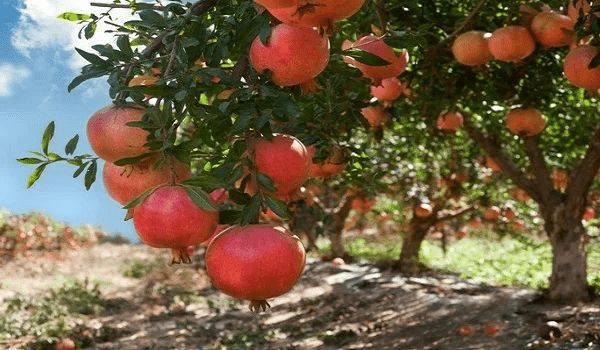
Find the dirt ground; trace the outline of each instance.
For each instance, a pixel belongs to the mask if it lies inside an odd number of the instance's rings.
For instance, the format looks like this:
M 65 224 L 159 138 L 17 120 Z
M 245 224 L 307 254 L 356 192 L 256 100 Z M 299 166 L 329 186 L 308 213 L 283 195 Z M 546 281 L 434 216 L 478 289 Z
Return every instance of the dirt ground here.
M 538 302 L 539 293 L 533 290 L 492 287 L 458 279 L 454 276 L 435 274 L 418 277 L 403 277 L 368 264 L 348 264 L 341 267 L 310 259 L 301 281 L 290 293 L 271 301 L 272 309 L 259 315 L 248 312 L 246 304 L 222 295 L 212 288 L 202 269 L 202 258 L 198 256 L 193 266 L 166 266 L 166 253 L 141 246 L 103 244 L 91 248 L 55 256 L 40 255 L 37 259 L 17 259 L 0 267 L 0 301 L 16 294 L 35 294 L 74 278 L 100 283 L 106 304 L 101 314 L 82 319 L 76 339 L 84 346 L 91 349 L 408 349 L 600 349 L 600 303 L 566 307 L 545 305 Z M 124 277 L 122 268 L 134 261 L 156 262 L 152 271 L 142 278 Z M 501 330 L 494 336 L 486 335 L 484 325 L 498 325 Z M 467 336 L 458 334 L 461 326 L 473 326 L 473 333 Z

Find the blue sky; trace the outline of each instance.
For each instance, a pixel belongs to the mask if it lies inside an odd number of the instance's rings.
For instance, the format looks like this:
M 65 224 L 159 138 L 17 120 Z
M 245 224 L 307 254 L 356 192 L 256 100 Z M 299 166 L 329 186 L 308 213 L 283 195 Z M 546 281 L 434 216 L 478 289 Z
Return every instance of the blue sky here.
M 100 175 L 90 191 L 85 191 L 81 179 L 72 179 L 73 167 L 61 164 L 49 167 L 35 186 L 28 190 L 24 184 L 33 167 L 18 164 L 14 159 L 25 156 L 29 150 L 39 150 L 41 134 L 50 120 L 56 121 L 56 133 L 51 147 L 62 153 L 66 142 L 75 134 L 82 136 L 77 152 L 91 153 L 91 149 L 85 136 L 85 126 L 88 118 L 93 112 L 110 103 L 103 81 L 87 83 L 69 94 L 65 88 L 77 71 L 76 67 L 81 63 L 73 55 L 73 46 L 87 46 L 91 44 L 78 42 L 73 34 L 76 29 L 74 25 L 54 18 L 67 6 L 73 6 L 74 10 L 85 11 L 85 2 L 68 0 L 0 0 L 0 207 L 16 213 L 35 211 L 46 213 L 56 219 L 76 226 L 87 223 L 99 226 L 111 233 L 121 233 L 131 238 L 135 238 L 132 222 L 123 222 L 124 212 L 117 203 L 112 201 L 105 192 Z

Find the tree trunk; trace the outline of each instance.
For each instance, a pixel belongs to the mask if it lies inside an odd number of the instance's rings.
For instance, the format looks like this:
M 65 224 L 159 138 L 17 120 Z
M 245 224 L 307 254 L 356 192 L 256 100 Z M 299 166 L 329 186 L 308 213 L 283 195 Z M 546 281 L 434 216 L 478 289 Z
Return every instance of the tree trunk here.
M 415 216 L 411 221 L 408 232 L 403 241 L 400 257 L 397 264 L 400 271 L 408 273 L 416 273 L 420 268 L 419 254 L 422 243 L 431 227 L 435 224 L 435 220 L 430 217 L 428 218 L 419 218 Z
M 330 217 L 331 220 L 326 227 L 326 231 L 331 243 L 331 248 L 332 258 L 340 257 L 346 260 L 352 260 L 352 258 L 345 250 L 343 239 L 344 226 L 347 218 L 351 210 L 351 204 L 354 197 L 347 196 L 342 204 Z
M 585 232 L 579 213 L 565 210 L 565 205 L 558 205 L 544 215 L 545 219 L 545 227 L 546 231 L 549 236 L 553 253 L 549 295 L 550 300 L 561 303 L 584 302 L 590 300 L 590 295 L 587 280 L 587 267 L 585 245 L 583 240 Z

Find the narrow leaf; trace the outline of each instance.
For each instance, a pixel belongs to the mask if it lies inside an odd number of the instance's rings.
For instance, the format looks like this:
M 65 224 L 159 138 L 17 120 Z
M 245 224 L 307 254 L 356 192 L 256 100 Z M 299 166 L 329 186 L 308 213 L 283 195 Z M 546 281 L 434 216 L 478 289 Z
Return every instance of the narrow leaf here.
M 43 164 L 39 166 L 31 173 L 31 174 L 28 179 L 27 184 L 27 188 L 31 188 L 36 181 L 40 178 L 47 165 L 48 164 Z
M 197 187 L 188 186 L 184 186 L 186 191 L 194 203 L 200 208 L 204 210 L 213 212 L 219 210 L 213 204 L 213 202 L 207 194 L 201 189 Z
M 258 218 L 261 205 L 261 196 L 257 194 L 251 200 L 247 205 L 243 207 L 241 218 L 241 225 L 247 225 L 257 220 Z
M 284 219 L 287 219 L 289 216 L 288 209 L 287 211 L 287 206 L 282 202 L 276 199 L 269 196 L 266 197 L 266 202 L 268 206 L 275 214 Z
M 154 187 L 147 190 L 139 196 L 135 198 L 124 206 L 123 209 L 130 209 L 135 207 L 141 203 L 157 189 L 159 187 Z
M 77 178 L 85 169 L 90 163 L 91 162 L 88 162 L 81 164 L 78 169 L 74 172 L 73 177 L 73 178 Z
M 275 192 L 276 188 L 272 180 L 267 176 L 261 173 L 257 173 L 257 179 L 260 185 L 268 191 L 271 192 Z
M 20 158 L 16 160 L 20 163 L 30 165 L 34 164 L 38 164 L 44 162 L 43 160 L 35 158 Z
M 55 128 L 55 124 L 54 121 L 51 121 L 46 128 L 43 134 L 42 141 L 42 147 L 43 153 L 47 155 L 48 154 L 48 150 L 49 144 L 52 139 L 54 135 Z
M 353 48 L 343 51 L 343 55 L 351 57 L 357 60 L 358 62 L 372 66 L 385 66 L 391 63 L 378 56 L 368 52 L 355 48 Z
M 93 161 L 92 161 L 86 172 L 84 180 L 84 183 L 86 190 L 89 190 L 96 179 L 97 169 L 97 161 L 95 160 Z
M 69 21 L 81 21 L 90 19 L 90 16 L 85 14 L 81 14 L 72 12 L 65 12 L 57 16 L 57 18 L 62 19 Z
M 69 140 L 65 147 L 65 152 L 68 156 L 69 155 L 73 154 L 76 149 L 79 139 L 79 135 L 75 135 L 72 139 Z

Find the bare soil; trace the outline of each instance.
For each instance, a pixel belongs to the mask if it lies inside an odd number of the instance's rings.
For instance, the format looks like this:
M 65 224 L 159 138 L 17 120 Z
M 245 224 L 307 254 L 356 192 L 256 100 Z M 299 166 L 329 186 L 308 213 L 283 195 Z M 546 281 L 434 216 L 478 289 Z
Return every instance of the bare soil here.
M 534 290 L 493 287 L 459 279 L 453 275 L 431 274 L 420 277 L 404 277 L 368 264 L 347 264 L 341 267 L 311 259 L 301 280 L 291 292 L 271 301 L 272 309 L 257 315 L 248 311 L 246 304 L 223 295 L 212 288 L 202 268 L 201 253 L 190 266 L 167 266 L 168 253 L 140 246 L 104 244 L 78 251 L 16 259 L 0 267 L 0 301 L 16 294 L 35 294 L 71 279 L 87 279 L 101 285 L 106 304 L 101 314 L 82 319 L 74 338 L 82 347 L 95 349 L 408 349 L 600 349 L 600 303 L 572 306 L 554 306 L 538 303 L 540 293 Z M 151 272 L 141 278 L 124 277 L 123 270 L 134 261 L 143 261 L 153 265 Z M 484 333 L 484 325 L 500 326 L 500 330 L 494 337 Z M 474 331 L 471 335 L 460 335 L 458 331 L 462 326 L 472 326 Z

